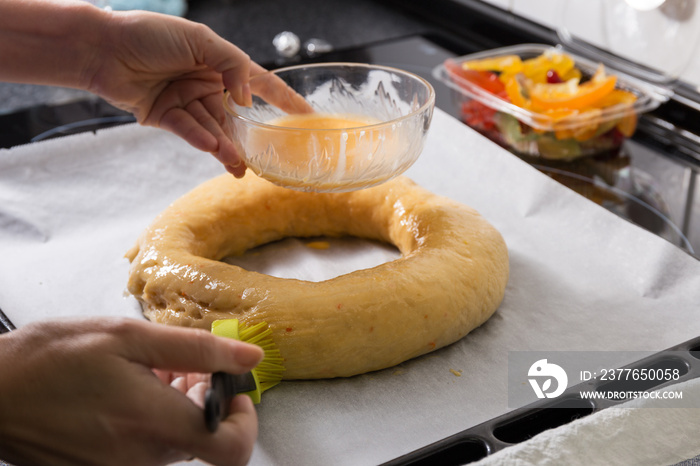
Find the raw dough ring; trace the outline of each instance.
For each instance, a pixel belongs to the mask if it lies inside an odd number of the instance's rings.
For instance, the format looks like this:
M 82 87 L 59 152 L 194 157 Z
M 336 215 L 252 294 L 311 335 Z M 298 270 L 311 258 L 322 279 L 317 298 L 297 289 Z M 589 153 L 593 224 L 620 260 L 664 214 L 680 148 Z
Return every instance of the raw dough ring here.
M 376 187 L 347 193 L 309 193 L 280 188 L 249 173 L 240 181 L 226 173 L 201 185 L 169 206 L 140 237 L 136 245 L 127 255 L 131 263 L 128 290 L 141 301 L 146 318 L 160 323 L 209 329 L 213 320 L 234 317 L 249 325 L 266 320 L 285 362 L 285 379 L 344 377 L 389 367 L 457 341 L 493 315 L 503 298 L 509 270 L 507 248 L 499 232 L 473 209 L 420 188 L 407 178 L 398 178 Z M 219 260 L 285 237 L 341 236 L 345 235 L 393 243 L 403 255 L 397 260 L 320 282 L 279 278 L 252 272 Z

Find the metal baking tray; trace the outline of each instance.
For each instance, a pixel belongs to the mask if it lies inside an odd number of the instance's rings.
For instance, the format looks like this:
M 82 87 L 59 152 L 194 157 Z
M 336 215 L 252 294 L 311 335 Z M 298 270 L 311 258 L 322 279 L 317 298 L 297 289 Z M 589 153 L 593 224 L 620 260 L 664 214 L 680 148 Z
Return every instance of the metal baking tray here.
M 527 440 L 544 431 L 567 424 L 572 421 L 624 402 L 607 399 L 584 399 L 580 397 L 580 391 L 603 390 L 623 390 L 646 391 L 656 390 L 696 378 L 700 376 L 700 336 L 625 366 L 620 369 L 664 369 L 678 370 L 681 375 L 677 380 L 669 381 L 643 380 L 631 381 L 588 381 L 569 387 L 557 400 L 542 400 L 507 413 L 385 463 L 381 466 L 430 466 L 436 464 L 443 466 L 457 466 L 480 460 L 500 450 Z M 0 334 L 11 331 L 16 328 L 0 308 Z M 624 382 L 624 386 L 610 386 Z
M 620 368 L 624 370 L 629 369 L 645 369 L 650 370 L 665 369 L 678 370 L 681 375 L 677 380 L 667 381 L 646 380 L 628 381 L 587 381 L 567 388 L 565 392 L 555 400 L 542 400 L 525 406 L 465 430 L 427 446 L 385 463 L 381 466 L 426 466 L 438 464 L 442 466 L 455 466 L 477 461 L 505 448 L 525 441 L 546 430 L 558 427 L 606 408 L 624 403 L 608 399 L 585 399 L 580 397 L 580 391 L 627 391 L 652 391 L 696 378 L 700 376 L 700 336 Z

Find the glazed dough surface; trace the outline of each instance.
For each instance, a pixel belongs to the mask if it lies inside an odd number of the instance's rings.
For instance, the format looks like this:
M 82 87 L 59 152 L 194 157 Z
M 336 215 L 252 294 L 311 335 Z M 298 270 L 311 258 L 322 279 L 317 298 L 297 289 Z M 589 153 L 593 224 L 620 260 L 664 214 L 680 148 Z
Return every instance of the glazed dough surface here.
M 404 176 L 372 188 L 346 193 L 309 193 L 280 188 L 249 173 L 241 181 L 228 174 L 209 180 L 173 203 L 155 219 L 127 255 L 131 263 L 128 289 L 141 303 L 147 319 L 166 324 L 210 329 L 213 320 L 236 317 L 248 326 L 265 320 L 285 361 L 285 379 L 322 378 L 348 376 L 389 367 L 457 341 L 485 321 L 495 312 L 503 298 L 509 270 L 507 248 L 499 232 L 472 208 L 424 190 Z M 248 249 L 287 237 L 342 236 L 346 235 L 387 242 L 396 246 L 402 254 L 400 259 L 319 282 L 280 278 L 249 271 L 221 261 L 225 257 L 242 254 Z

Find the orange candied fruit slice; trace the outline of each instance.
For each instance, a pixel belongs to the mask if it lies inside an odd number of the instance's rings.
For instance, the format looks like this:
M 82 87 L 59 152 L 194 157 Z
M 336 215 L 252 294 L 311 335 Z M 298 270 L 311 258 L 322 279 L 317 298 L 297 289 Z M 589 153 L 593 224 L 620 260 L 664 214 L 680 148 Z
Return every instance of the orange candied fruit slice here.
M 580 142 L 589 140 L 596 135 L 601 123 L 601 115 L 602 111 L 598 108 L 592 108 L 582 112 L 578 117 L 587 124 L 573 131 L 573 138 Z
M 631 105 L 635 103 L 637 99 L 637 97 L 634 93 L 620 89 L 614 89 L 606 96 L 597 103 L 602 107 L 608 107 L 616 105 L 625 104 Z
M 520 83 L 516 76 L 515 76 L 505 82 L 505 90 L 508 97 L 511 103 L 522 108 L 529 109 L 530 105 L 529 99 L 526 98 L 523 93 L 523 88 Z
M 631 137 L 634 133 L 636 129 L 637 121 L 637 113 L 631 110 L 631 111 L 623 116 L 617 124 L 616 127 L 620 132 L 620 133 L 626 137 Z
M 577 79 L 571 79 L 563 83 L 555 84 L 547 84 L 537 83 L 532 86 L 529 93 L 533 106 L 544 110 L 560 108 L 579 109 L 597 106 L 598 102 L 608 95 L 615 88 L 616 82 L 616 76 L 607 76 L 601 64 L 596 73 L 590 80 L 579 85 Z
M 635 133 L 638 118 L 633 106 L 637 99 L 636 95 L 630 92 L 619 89 L 615 89 L 608 95 L 599 102 L 600 106 L 604 108 L 608 108 L 618 105 L 625 105 L 629 106 L 624 113 L 616 125 L 616 128 L 626 137 L 630 137 Z

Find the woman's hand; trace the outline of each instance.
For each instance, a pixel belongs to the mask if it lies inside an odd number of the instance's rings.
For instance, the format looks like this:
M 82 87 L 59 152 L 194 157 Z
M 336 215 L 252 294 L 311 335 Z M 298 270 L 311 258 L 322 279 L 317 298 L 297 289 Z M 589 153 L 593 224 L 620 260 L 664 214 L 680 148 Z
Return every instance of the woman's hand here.
M 0 366 L 2 370 L 0 392 L 0 458 L 15 464 L 91 464 L 146 465 L 161 464 L 196 457 L 213 464 L 246 464 L 257 436 L 257 417 L 251 401 L 247 396 L 238 396 L 232 402 L 229 416 L 214 434 L 207 430 L 201 405 L 206 373 L 221 371 L 244 373 L 253 368 L 263 357 L 263 351 L 257 346 L 215 336 L 206 331 L 172 327 L 131 319 L 93 319 L 85 320 L 52 321 L 29 325 L 0 337 Z
M 225 116 L 222 103 L 224 89 L 228 89 L 237 104 L 246 106 L 251 104 L 250 76 L 264 72 L 263 68 L 252 62 L 244 52 L 219 36 L 206 26 L 180 18 L 138 11 L 140 12 L 111 12 L 89 67 L 92 73 L 87 89 L 101 96 L 114 105 L 133 113 L 141 124 L 163 128 L 180 136 L 196 148 L 211 153 L 224 164 L 227 170 L 238 177 L 243 176 L 246 167 L 226 132 Z
M 196 148 L 213 154 L 234 176 L 243 177 L 246 167 L 227 133 L 223 103 L 223 90 L 228 89 L 237 104 L 245 106 L 251 103 L 250 77 L 266 72 L 237 47 L 216 34 L 207 26 L 181 18 L 143 11 L 107 12 L 80 0 L 46 1 L 42 0 L 0 1 L 0 64 L 0 80 L 70 87 L 87 90 L 100 96 L 112 104 L 133 113 L 141 124 L 164 128 L 183 138 Z M 273 74 L 256 81 L 254 93 L 289 113 L 312 112 L 310 105 Z

